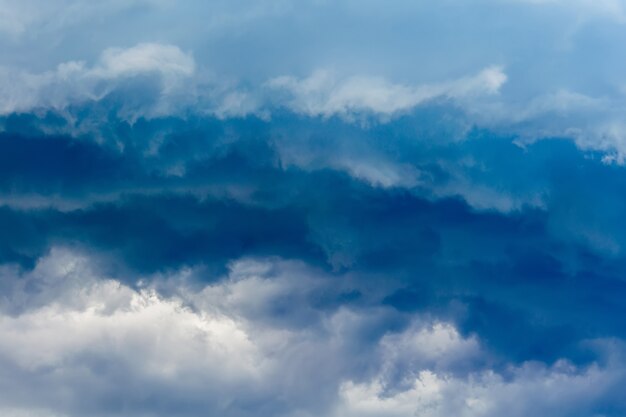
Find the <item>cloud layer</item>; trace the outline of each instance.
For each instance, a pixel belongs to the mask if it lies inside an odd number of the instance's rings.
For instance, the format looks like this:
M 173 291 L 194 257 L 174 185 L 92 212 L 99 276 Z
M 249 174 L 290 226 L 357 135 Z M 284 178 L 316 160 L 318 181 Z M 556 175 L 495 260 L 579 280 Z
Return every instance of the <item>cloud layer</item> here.
M 72 0 L 0 0 L 0 283 L 0 415 L 12 417 L 205 416 L 236 417 L 552 416 L 617 417 L 625 415 L 626 268 L 624 98 L 624 1 L 496 0 L 422 2 L 249 0 L 176 2 L 165 0 L 83 2 Z
M 605 164 L 602 153 L 582 153 L 571 141 L 550 139 L 522 146 L 492 132 L 453 125 L 458 111 L 446 104 L 433 104 L 390 121 L 364 125 L 345 118 L 319 118 L 287 113 L 267 119 L 225 119 L 213 117 L 139 119 L 132 124 L 114 115 L 91 124 L 98 107 L 79 107 L 84 117 L 72 121 L 54 112 L 6 116 L 0 138 L 2 259 L 2 359 L 11 388 L 1 402 L 7 414 L 108 415 L 200 415 L 403 415 L 410 411 L 430 415 L 499 416 L 516 399 L 513 413 L 545 415 L 618 415 L 624 407 L 618 388 L 623 381 L 622 339 L 626 337 L 622 302 L 625 234 L 617 227 L 625 209 L 619 197 L 625 186 L 620 166 Z M 50 385 L 57 388 L 33 403 L 34 390 Z
M 338 290 L 330 277 L 295 262 L 272 259 L 242 259 L 233 262 L 224 280 L 195 291 L 188 287 L 189 269 L 155 279 L 156 286 L 177 283 L 174 295 L 160 296 L 152 284 L 136 290 L 117 281 L 94 275 L 94 261 L 66 249 L 54 248 L 28 273 L 17 277 L 11 269 L 2 271 L 7 299 L 3 299 L 0 350 L 3 413 L 10 415 L 138 415 L 250 415 L 254 413 L 287 416 L 402 416 L 407 414 L 489 416 L 510 412 L 514 415 L 590 415 L 608 405 L 620 407 L 622 401 L 616 392 L 626 376 L 620 360 L 624 347 L 611 341 L 594 341 L 607 363 L 578 367 L 562 359 L 551 366 L 529 362 L 507 368 L 505 377 L 485 367 L 490 358 L 477 336 L 463 337 L 453 325 L 417 315 L 408 325 L 381 333 L 381 324 L 395 320 L 393 310 L 368 305 L 334 306 L 315 305 L 315 293 Z M 280 307 L 288 297 L 291 318 L 281 314 Z M 378 340 L 367 334 L 384 335 Z

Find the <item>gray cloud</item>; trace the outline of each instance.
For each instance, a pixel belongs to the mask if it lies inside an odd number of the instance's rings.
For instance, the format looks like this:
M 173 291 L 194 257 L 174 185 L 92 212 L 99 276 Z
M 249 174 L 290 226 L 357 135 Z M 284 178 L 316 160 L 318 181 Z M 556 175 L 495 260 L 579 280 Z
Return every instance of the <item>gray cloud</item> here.
M 137 290 L 97 274 L 91 259 L 63 248 L 55 248 L 30 272 L 23 274 L 6 269 L 2 271 L 3 280 L 14 286 L 4 293 L 0 326 L 0 361 L 5 365 L 0 372 L 0 409 L 10 415 L 106 416 L 124 414 L 130 416 L 203 414 L 233 416 L 257 415 L 304 416 L 313 415 L 346 416 L 445 415 L 496 416 L 507 410 L 515 415 L 589 415 L 606 400 L 619 405 L 619 397 L 612 397 L 613 391 L 624 379 L 620 345 L 605 341 L 594 342 L 606 350 L 607 364 L 579 368 L 563 360 L 548 367 L 530 362 L 511 367 L 504 375 L 485 366 L 464 368 L 466 362 L 475 362 L 488 355 L 477 336 L 463 337 L 452 324 L 419 319 L 400 331 L 385 330 L 376 337 L 361 338 L 377 326 L 386 313 L 378 307 L 344 307 L 320 310 L 313 308 L 307 295 L 330 285 L 329 278 L 301 264 L 273 259 L 242 259 L 233 262 L 226 279 L 197 290 L 184 284 L 190 271 L 182 270 Z M 285 316 L 275 309 L 283 298 L 290 297 L 290 315 L 306 314 L 305 326 L 268 318 Z M 176 294 L 161 296 L 153 285 L 164 286 L 175 284 Z
M 86 2 L 71 0 L 0 0 L 0 301 L 0 414 L 12 417 L 199 416 L 345 417 L 430 416 L 622 416 L 626 333 L 623 272 L 626 265 L 624 146 L 624 1 L 494 0 L 425 2 L 245 0 L 188 1 L 154 0 Z

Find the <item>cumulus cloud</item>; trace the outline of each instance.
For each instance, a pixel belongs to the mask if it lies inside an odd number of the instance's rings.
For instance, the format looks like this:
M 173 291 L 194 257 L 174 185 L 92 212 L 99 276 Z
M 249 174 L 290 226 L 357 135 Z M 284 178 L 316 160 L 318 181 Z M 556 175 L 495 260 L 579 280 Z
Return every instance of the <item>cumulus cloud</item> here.
M 256 366 L 261 364 L 254 357 L 255 349 L 244 333 L 232 319 L 218 315 L 197 314 L 182 305 L 180 300 L 162 298 L 152 290 L 136 291 L 113 280 L 101 279 L 95 275 L 87 258 L 62 249 L 53 249 L 22 282 L 17 282 L 10 299 L 3 301 L 5 314 L 1 331 L 5 334 L 2 350 L 3 356 L 27 371 L 35 372 L 44 369 L 57 367 L 72 361 L 79 352 L 90 350 L 97 356 L 106 356 L 106 352 L 116 352 L 126 358 L 132 367 L 133 362 L 147 372 L 166 376 L 171 373 L 190 371 L 199 364 L 200 357 L 191 358 L 195 353 L 205 353 L 208 367 L 219 365 L 222 373 L 226 379 L 230 378 L 229 367 L 234 375 L 241 373 L 247 377 L 254 375 Z M 145 349 L 140 352 L 134 351 L 133 346 Z M 31 294 L 30 285 L 36 288 Z M 139 366 L 138 360 L 145 361 Z
M 371 335 L 386 314 L 378 307 L 318 309 L 310 297 L 330 282 L 324 275 L 299 263 L 274 259 L 234 261 L 226 279 L 195 291 L 186 278 L 191 271 L 184 269 L 134 288 L 100 275 L 92 258 L 64 248 L 55 248 L 28 273 L 3 268 L 4 297 L 0 306 L 0 383 L 4 388 L 0 397 L 0 409 L 12 415 L 106 416 L 120 414 L 135 416 L 166 413 L 180 415 L 218 414 L 228 416 L 269 415 L 294 416 L 324 415 L 351 416 L 457 415 L 496 416 L 507 410 L 513 415 L 591 413 L 601 400 L 620 401 L 610 393 L 624 378 L 621 362 L 607 368 L 593 365 L 581 369 L 562 360 L 551 366 L 529 363 L 510 368 L 505 375 L 484 365 L 466 366 L 488 356 L 478 337 L 463 337 L 452 324 L 417 318 L 405 329 L 398 332 L 381 329 L 378 338 Z M 307 310 L 314 311 L 297 324 L 278 319 Z M 282 313 L 276 304 L 286 297 L 302 297 Z M 158 288 L 172 292 L 168 297 L 159 293 Z M 619 345 L 608 350 L 620 354 Z
M 563 402 L 570 395 L 580 396 L 579 409 L 588 413 L 608 403 L 620 410 L 615 379 L 602 364 L 606 357 L 581 346 L 586 338 L 624 337 L 622 291 L 619 250 L 610 255 L 575 237 L 583 218 L 590 234 L 594 229 L 621 243 L 625 238 L 615 226 L 622 210 L 609 210 L 596 195 L 616 196 L 610 207 L 618 208 L 622 177 L 612 175 L 615 169 L 583 155 L 567 142 L 538 142 L 523 149 L 487 132 L 460 142 L 442 141 L 440 146 L 393 133 L 394 123 L 364 129 L 342 120 L 316 121 L 315 131 L 294 116 L 281 121 L 295 139 L 287 149 L 285 138 L 275 137 L 275 121 L 241 121 L 235 124 L 216 119 L 198 122 L 151 120 L 128 127 L 125 152 L 86 140 L 44 135 L 22 118 L 9 120 L 8 127 L 26 133 L 2 133 L 2 189 L 7 200 L 37 194 L 44 202 L 35 207 L 3 206 L 0 211 L 2 269 L 0 343 L 5 385 L 12 387 L 1 404 L 6 412 L 96 416 L 172 412 L 193 416 L 210 409 L 223 415 L 339 415 L 391 415 L 425 407 L 432 413 L 479 413 L 465 403 L 496 416 L 506 406 L 495 398 L 530 398 L 531 409 L 520 399 L 519 409 L 538 414 L 553 412 L 554 402 L 538 400 L 530 385 L 537 384 Z M 434 197 L 417 185 L 386 187 L 351 177 L 337 160 L 376 164 L 377 159 L 419 168 L 422 182 L 435 188 L 453 174 L 515 194 L 546 187 L 542 209 L 502 213 L 477 210 L 456 199 Z M 80 205 L 59 210 L 45 204 L 45 195 L 78 200 Z M 311 160 L 292 160 L 290 167 L 280 164 L 282 154 L 299 151 Z M 180 176 L 159 176 L 173 163 L 186 167 Z M 579 394 L 584 381 L 593 381 L 599 392 Z M 162 138 L 158 149 L 146 154 L 155 131 Z M 51 393 L 33 403 L 33 390 Z M 623 361 L 616 355 L 610 364 L 619 370 Z M 380 137 L 395 137 L 393 142 L 380 142 Z M 76 249 L 53 249 L 61 243 Z
M 151 288 L 133 289 L 117 281 L 98 276 L 91 259 L 66 249 L 56 248 L 38 262 L 34 270 L 17 278 L 13 269 L 2 270 L 6 296 L 2 301 L 0 360 L 4 365 L 0 374 L 0 382 L 4 387 L 11 380 L 11 387 L 0 394 L 0 409 L 16 414 L 98 415 L 162 413 L 166 410 L 181 415 L 204 413 L 227 415 L 255 415 L 263 408 L 268 415 L 295 415 L 300 411 L 324 410 L 328 404 L 316 404 L 314 397 L 333 401 L 341 375 L 355 364 L 323 368 L 315 374 L 309 365 L 320 366 L 333 356 L 339 359 L 347 354 L 343 333 L 337 333 L 335 327 L 345 322 L 344 314 L 307 318 L 307 326 L 284 326 L 282 321 L 268 320 L 269 315 L 281 316 L 274 304 L 282 297 L 309 292 L 323 284 L 315 272 L 297 264 L 274 261 L 244 261 L 234 263 L 228 280 L 196 292 L 184 287 L 185 270 L 169 278 L 177 281 L 176 296 L 164 297 Z M 361 319 L 365 326 L 370 319 L 367 315 Z M 44 392 L 36 394 L 37 387 L 46 387 Z M 292 311 L 309 308 L 306 303 Z M 323 380 L 327 388 L 318 386 Z
M 4 300 L 1 324 L 0 360 L 7 366 L 1 378 L 3 387 L 13 378 L 20 379 L 0 396 L 3 409 L 43 410 L 61 415 L 110 415 L 120 412 L 130 415 L 143 415 L 164 400 L 165 408 L 178 407 L 188 400 L 191 408 L 200 403 L 216 412 L 228 410 L 244 390 L 251 396 L 255 385 L 260 391 L 262 378 L 267 378 L 267 361 L 271 361 L 248 336 L 237 318 L 208 311 L 194 311 L 175 298 L 163 298 L 152 290 L 134 290 L 113 280 L 97 279 L 87 259 L 62 249 L 54 249 L 48 257 L 42 259 L 32 273 L 23 278 L 25 282 L 17 282 L 9 300 Z M 47 387 L 45 393 L 36 393 L 37 386 Z M 190 410 L 182 414 L 194 416 L 198 410 Z M 20 308 L 19 312 L 11 314 L 12 308 Z M 35 287 L 36 294 L 31 294 L 29 287 Z
M 576 416 L 594 415 L 594 402 L 600 400 L 612 384 L 625 378 L 623 370 L 602 370 L 595 367 L 581 371 L 570 369 L 567 365 L 544 368 L 530 365 L 512 371 L 513 376 L 506 379 L 492 372 L 472 375 L 469 379 L 461 379 L 435 373 L 431 371 L 421 371 L 415 376 L 409 389 L 387 396 L 379 379 L 363 384 L 345 383 L 341 389 L 342 404 L 334 415 L 339 416 L 397 417 L 409 415 L 416 415 L 432 417 L 453 415 L 470 417 L 479 416 L 500 416 L 504 414 L 515 416 L 537 415 Z
M 414 326 L 402 333 L 384 336 L 380 343 L 381 350 L 380 371 L 369 380 L 360 382 L 344 381 L 340 388 L 340 400 L 332 416 L 361 416 L 378 417 L 416 415 L 433 417 L 454 415 L 467 417 L 512 415 L 517 416 L 535 415 L 580 416 L 596 415 L 602 408 L 599 404 L 607 400 L 616 384 L 620 384 L 626 376 L 619 354 L 609 354 L 607 361 L 614 364 L 605 368 L 595 365 L 579 368 L 563 360 L 557 361 L 551 366 L 530 362 L 517 366 L 510 366 L 503 375 L 488 367 L 459 374 L 454 372 L 459 365 L 486 356 L 475 337 L 463 338 L 454 327 L 444 323 L 436 323 L 430 327 Z M 616 353 L 612 340 L 604 340 L 597 343 Z

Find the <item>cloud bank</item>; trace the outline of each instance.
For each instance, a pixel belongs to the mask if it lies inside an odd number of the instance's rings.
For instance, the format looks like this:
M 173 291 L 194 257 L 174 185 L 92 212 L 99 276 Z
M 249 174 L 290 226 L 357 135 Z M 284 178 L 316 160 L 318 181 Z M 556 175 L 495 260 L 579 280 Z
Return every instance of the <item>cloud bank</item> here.
M 552 412 L 558 415 L 590 415 L 605 401 L 621 402 L 614 389 L 624 381 L 624 370 L 619 361 L 623 348 L 607 340 L 595 342 L 608 358 L 606 365 L 577 366 L 562 360 L 549 367 L 530 362 L 508 368 L 504 377 L 484 366 L 488 355 L 477 336 L 463 337 L 453 325 L 418 316 L 408 326 L 386 333 L 378 342 L 366 336 L 394 314 L 374 306 L 316 306 L 310 296 L 322 289 L 334 289 L 328 278 L 298 263 L 273 259 L 242 259 L 231 263 L 226 279 L 197 291 L 186 288 L 187 269 L 155 280 L 163 286 L 163 279 L 177 281 L 176 294 L 161 296 L 152 285 L 137 290 L 114 280 L 94 275 L 92 260 L 67 249 L 53 248 L 30 273 L 17 277 L 12 270 L 3 270 L 3 280 L 10 285 L 2 305 L 0 357 L 4 365 L 1 375 L 3 411 L 11 415 L 141 415 L 171 413 L 178 415 L 245 415 L 260 411 L 268 415 L 401 416 L 405 414 L 495 416 L 507 411 L 517 415 Z M 302 300 L 289 306 L 292 315 L 303 317 L 304 322 L 284 321 L 276 307 L 285 297 Z M 37 392 L 43 387 L 51 387 L 42 395 Z M 468 367 L 468 361 L 479 368 Z
M 625 415 L 626 268 L 624 98 L 624 1 L 446 0 L 434 3 L 339 0 L 138 1 L 0 0 L 0 293 L 0 415 L 12 417 L 205 416 L 236 417 L 544 416 L 617 417 Z

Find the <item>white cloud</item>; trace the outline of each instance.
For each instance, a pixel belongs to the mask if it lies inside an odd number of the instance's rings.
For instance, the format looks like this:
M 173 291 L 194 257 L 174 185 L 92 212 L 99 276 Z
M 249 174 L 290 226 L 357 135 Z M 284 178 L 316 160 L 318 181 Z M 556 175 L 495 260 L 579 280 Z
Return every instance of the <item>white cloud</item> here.
M 139 290 L 96 274 L 98 263 L 93 259 L 66 249 L 56 248 L 38 262 L 35 270 L 23 274 L 13 268 L 5 267 L 1 270 L 3 293 L 0 299 L 0 395 L 0 410 L 14 416 L 105 416 L 113 403 L 126 403 L 124 415 L 141 416 L 149 414 L 152 407 L 161 410 L 186 404 L 192 409 L 180 415 L 195 415 L 199 412 L 223 415 L 248 415 L 246 409 L 257 400 L 276 410 L 285 408 L 286 416 L 299 407 L 327 407 L 310 396 L 312 388 L 318 391 L 316 398 L 335 399 L 338 368 L 322 366 L 325 362 L 342 359 L 341 347 L 326 343 L 325 331 L 273 320 L 270 316 L 282 298 L 294 300 L 301 296 L 303 301 L 291 306 L 294 315 L 308 314 L 307 293 L 321 285 L 315 272 L 296 262 L 242 260 L 234 263 L 226 280 L 196 292 L 184 285 L 188 270 L 156 280 L 157 285 L 167 286 L 172 280 L 174 294 L 166 298 L 150 288 Z M 320 325 L 321 316 L 307 316 L 303 324 L 310 321 L 313 328 Z M 325 379 L 325 388 L 317 387 Z M 310 379 L 301 379 L 304 372 Z
M 104 51 L 97 66 L 86 72 L 87 76 L 106 78 L 116 78 L 122 76 L 130 76 L 144 73 L 155 72 L 168 76 L 191 76 L 195 69 L 195 63 L 192 56 L 183 52 L 177 46 L 149 43 L 143 43 L 130 48 L 110 48 Z
M 490 371 L 473 375 L 468 379 L 459 378 L 436 373 L 428 370 L 420 371 L 414 379 L 409 389 L 389 395 L 385 395 L 384 384 L 378 379 L 365 383 L 347 382 L 341 386 L 341 395 L 343 402 L 334 415 L 344 417 L 402 417 L 410 415 L 417 415 L 425 417 L 446 417 L 452 415 L 462 417 L 495 417 L 505 415 L 512 417 L 534 415 L 569 416 L 588 406 L 601 396 L 610 384 L 615 383 L 616 372 L 604 371 L 595 367 L 579 372 L 557 367 L 545 368 L 529 365 L 511 370 L 514 376 L 510 381 Z
M 74 61 L 62 63 L 55 70 L 36 74 L 18 70 L 14 68 L 0 67 L 0 113 L 22 112 L 49 108 L 61 110 L 72 104 L 102 99 L 117 88 L 123 80 L 139 76 L 156 76 L 160 85 L 156 104 L 151 97 L 135 97 L 141 101 L 140 105 L 145 112 L 172 109 L 165 109 L 173 100 L 168 100 L 168 96 L 176 93 L 176 88 L 182 88 L 183 81 L 191 77 L 195 70 L 195 64 L 192 56 L 183 52 L 177 46 L 147 43 L 125 49 L 111 48 L 104 51 L 95 65 L 89 68 L 84 62 Z
M 446 416 L 565 415 L 576 408 L 587 409 L 624 379 L 623 361 L 613 353 L 608 355 L 609 368 L 579 368 L 562 361 L 550 366 L 529 363 L 510 367 L 508 379 L 485 367 L 476 367 L 471 363 L 489 363 L 477 336 L 463 337 L 452 324 L 417 318 L 406 330 L 371 341 L 371 330 L 379 326 L 386 310 L 379 307 L 314 310 L 310 304 L 311 296 L 336 281 L 302 264 L 276 259 L 235 261 L 227 278 L 197 291 L 185 283 L 189 270 L 155 279 L 153 284 L 173 294 L 165 297 L 150 287 L 139 290 L 99 275 L 96 260 L 59 247 L 40 260 L 33 271 L 24 273 L 5 267 L 1 270 L 4 296 L 0 305 L 0 413 L 12 416 L 109 416 L 114 415 L 143 416 L 175 409 L 182 415 L 209 414 L 235 416 L 266 414 L 293 417 L 324 415 L 342 417 Z M 289 299 L 289 313 L 275 312 L 283 299 Z M 281 316 L 305 317 L 298 322 L 285 321 Z
M 99 402 L 116 389 L 116 383 L 125 385 L 127 400 L 136 403 L 143 394 L 164 386 L 169 386 L 180 395 L 182 391 L 195 398 L 210 394 L 217 407 L 224 406 L 236 391 L 256 384 L 265 371 L 265 357 L 250 339 L 237 319 L 216 313 L 193 311 L 176 298 L 163 298 L 152 290 L 136 291 L 118 282 L 94 277 L 88 258 L 55 248 L 48 257 L 41 260 L 33 272 L 15 283 L 10 298 L 3 303 L 4 314 L 0 314 L 0 362 L 11 365 L 11 369 L 18 370 L 24 379 L 12 383 L 13 398 L 0 394 L 0 407 L 19 409 L 28 407 L 48 409 L 47 416 L 57 412 L 70 415 L 100 415 L 100 411 L 76 412 L 82 401 L 81 396 L 88 395 L 94 403 L 90 406 L 97 411 Z M 13 377 L 6 367 L 0 373 L 0 385 L 4 386 Z M 98 371 L 98 366 L 119 370 L 125 380 L 116 382 L 116 372 Z M 47 393 L 34 392 L 42 383 L 46 386 Z
M 450 373 L 450 359 L 465 363 L 473 358 L 485 357 L 475 337 L 462 338 L 453 326 L 443 323 L 439 323 L 430 328 L 413 327 L 404 333 L 386 337 L 381 341 L 382 355 L 381 371 L 367 381 L 357 382 L 349 380 L 342 384 L 340 390 L 341 401 L 332 415 L 339 417 L 401 417 L 413 415 L 428 417 L 497 417 L 505 415 L 512 417 L 534 415 L 569 416 L 592 409 L 592 404 L 610 393 L 612 388 L 626 377 L 625 369 L 619 358 L 614 355 L 609 367 L 601 368 L 596 365 L 579 368 L 565 361 L 558 361 L 552 366 L 529 362 L 518 366 L 509 366 L 506 378 L 490 369 L 475 370 L 467 374 Z M 401 378 L 400 383 L 390 384 L 389 380 L 390 369 L 397 369 Z M 600 345 L 613 346 L 611 341 L 600 341 Z
M 479 343 L 476 337 L 463 338 L 455 327 L 449 323 L 437 322 L 430 325 L 424 325 L 424 323 L 416 323 L 403 333 L 386 335 L 380 342 L 383 354 L 383 373 L 388 373 L 393 371 L 392 367 L 400 366 L 403 373 L 411 369 L 427 369 L 448 371 L 461 363 L 477 358 L 482 354 Z
M 622 91 L 615 91 L 616 94 L 601 96 L 593 96 L 565 89 L 559 89 L 534 97 L 530 100 L 516 103 L 503 100 L 486 103 L 475 103 L 474 107 L 468 109 L 469 114 L 481 125 L 498 131 L 502 131 L 518 136 L 517 142 L 524 145 L 546 138 L 562 137 L 572 139 L 581 150 L 588 151 L 599 151 L 605 155 L 604 162 L 623 164 L 626 159 L 626 125 L 621 121 L 626 113 L 626 103 Z
M 392 83 L 381 77 L 353 76 L 342 79 L 327 71 L 317 71 L 307 78 L 301 80 L 291 76 L 276 77 L 267 83 L 269 89 L 287 93 L 286 102 L 278 102 L 297 112 L 312 116 L 321 116 L 328 117 L 334 115 L 350 116 L 360 112 L 370 112 L 375 114 L 388 115 L 409 110 L 418 105 L 437 98 L 444 98 L 460 100 L 483 95 L 497 94 L 507 78 L 501 67 L 489 67 L 476 75 L 438 84 L 412 86 Z
M 344 153 L 336 150 L 330 152 L 326 149 L 302 151 L 292 138 L 276 141 L 280 153 L 282 166 L 295 166 L 310 171 L 319 169 L 330 168 L 346 172 L 354 178 L 358 179 L 375 187 L 389 188 L 394 187 L 413 188 L 421 183 L 419 170 L 410 164 L 397 163 L 384 155 L 369 154 L 363 155 L 348 152 Z
M 244 0 L 177 3 L 171 0 L 109 0 L 98 2 L 75 0 L 0 0 L 0 42 L 3 48 L 0 73 L 0 114 L 49 107 L 58 109 L 83 100 L 98 100 L 119 85 L 115 80 L 139 74 L 156 73 L 167 97 L 138 97 L 137 92 L 123 96 L 128 102 L 120 112 L 132 119 L 135 113 L 153 115 L 179 114 L 188 109 L 225 118 L 255 114 L 267 116 L 266 104 L 285 106 L 303 114 L 319 116 L 340 115 L 357 118 L 360 111 L 390 117 L 436 98 L 455 100 L 472 115 L 468 123 L 491 127 L 494 119 L 513 128 L 513 132 L 537 138 L 552 135 L 572 135 L 581 147 L 608 152 L 607 161 L 623 161 L 624 149 L 621 121 L 625 113 L 623 101 L 593 97 L 623 84 L 622 31 L 607 22 L 626 22 L 624 0 L 482 0 L 470 3 L 453 0 L 425 4 L 399 0 L 391 9 L 375 1 L 338 1 Z M 373 183 L 392 184 L 384 172 L 371 174 L 357 167 L 358 175 Z M 440 82 L 496 62 L 507 68 L 491 67 L 476 75 L 449 82 Z M 143 47 L 107 50 L 99 60 L 93 58 L 94 48 L 106 49 L 109 45 L 131 45 L 143 42 Z M 303 79 L 288 74 L 306 74 L 316 68 L 337 68 L 337 74 L 320 70 Z M 216 79 L 206 83 L 203 72 L 209 67 L 217 72 Z M 498 97 L 487 98 L 500 91 L 509 76 L 510 82 Z M 557 122 L 550 119 L 555 113 L 565 120 Z M 259 53 L 277 44 L 272 53 Z M 171 45 L 185 45 L 184 53 Z M 362 75 L 363 68 L 377 76 Z M 192 51 L 199 65 L 191 60 Z
M 260 364 L 254 347 L 236 321 L 222 315 L 197 313 L 185 307 L 179 299 L 163 299 L 153 290 L 136 291 L 114 280 L 102 280 L 92 274 L 88 259 L 60 249 L 54 249 L 48 257 L 41 260 L 33 272 L 22 281 L 18 280 L 9 300 L 9 307 L 26 308 L 18 314 L 4 315 L 0 325 L 0 351 L 2 356 L 29 371 L 52 367 L 62 367 L 72 362 L 78 353 L 88 351 L 104 358 L 110 354 L 132 360 L 140 371 L 152 374 L 156 377 L 170 373 L 174 375 L 189 373 L 201 368 L 219 367 L 222 376 L 227 378 L 238 375 L 248 378 L 258 373 Z M 38 290 L 31 293 L 33 285 Z

